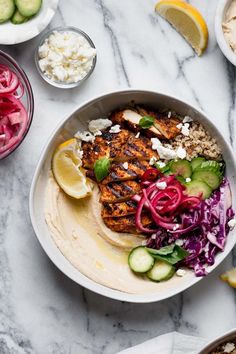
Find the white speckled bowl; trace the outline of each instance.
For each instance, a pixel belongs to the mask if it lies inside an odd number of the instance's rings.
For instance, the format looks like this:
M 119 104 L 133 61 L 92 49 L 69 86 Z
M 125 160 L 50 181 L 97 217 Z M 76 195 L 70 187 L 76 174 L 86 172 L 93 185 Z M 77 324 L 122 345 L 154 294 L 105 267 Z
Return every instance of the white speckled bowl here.
M 27 22 L 19 25 L 14 25 L 9 21 L 0 25 L 0 44 L 5 45 L 11 45 L 20 43 L 24 42 L 33 38 L 39 34 L 45 29 L 52 19 L 56 11 L 58 4 L 59 0 L 43 0 L 42 6 L 38 14 L 31 19 Z
M 51 237 L 44 218 L 44 194 L 50 168 L 52 155 L 55 148 L 59 143 L 71 137 L 79 130 L 86 129 L 89 120 L 105 116 L 114 109 L 127 105 L 131 100 L 141 104 L 147 104 L 154 108 L 167 108 L 175 111 L 183 116 L 188 115 L 202 123 L 211 133 L 217 140 L 222 149 L 227 168 L 227 175 L 231 183 L 233 198 L 234 201 L 236 197 L 236 166 L 232 150 L 218 130 L 203 113 L 190 105 L 173 97 L 150 91 L 130 89 L 127 90 L 108 93 L 90 100 L 80 105 L 77 110 L 64 120 L 56 129 L 43 151 L 34 176 L 31 188 L 30 197 L 30 211 L 31 219 L 34 229 L 39 241 L 47 254 L 54 264 L 66 275 L 77 283 L 95 292 L 108 297 L 119 300 L 140 303 L 145 303 L 163 300 L 177 294 L 195 284 L 202 279 L 194 276 L 193 272 L 189 271 L 184 277 L 174 277 L 169 281 L 158 284 L 158 290 L 154 293 L 142 295 L 130 294 L 109 288 L 95 282 L 78 271 L 62 254 Z M 217 255 L 214 266 L 207 268 L 209 272 L 219 265 L 232 249 L 236 242 L 236 230 L 230 232 L 224 252 Z
M 236 329 L 233 329 L 228 332 L 224 334 L 219 337 L 218 337 L 209 343 L 201 350 L 199 354 L 209 354 L 214 350 L 220 345 L 226 343 L 224 342 L 229 342 L 235 339 L 236 337 Z
M 218 44 L 222 52 L 227 59 L 235 66 L 236 66 L 236 55 L 232 50 L 226 41 L 223 31 L 222 27 L 222 23 L 224 20 L 226 12 L 232 0 L 219 0 L 218 3 L 215 18 L 215 33 Z

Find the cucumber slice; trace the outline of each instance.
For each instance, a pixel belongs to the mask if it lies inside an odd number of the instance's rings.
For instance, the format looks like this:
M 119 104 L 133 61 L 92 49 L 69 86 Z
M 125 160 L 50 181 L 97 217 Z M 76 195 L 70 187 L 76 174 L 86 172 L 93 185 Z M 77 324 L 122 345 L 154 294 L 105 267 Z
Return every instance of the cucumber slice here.
M 154 263 L 154 259 L 144 246 L 138 246 L 131 251 L 128 258 L 129 268 L 130 266 L 131 270 L 137 273 L 144 273 L 148 271 L 153 267 Z
M 205 161 L 200 164 L 195 170 L 196 171 L 212 171 L 216 173 L 220 178 L 222 174 L 221 171 L 221 164 L 215 161 L 211 160 L 207 161 Z
M 192 196 L 197 196 L 202 195 L 202 198 L 205 199 L 209 198 L 212 192 L 212 190 L 205 182 L 196 180 L 194 180 L 186 184 L 186 191 L 187 195 Z
M 205 158 L 201 157 L 197 157 L 193 159 L 192 158 L 191 164 L 193 172 L 197 167 L 199 167 L 205 160 Z
M 215 172 L 210 170 L 199 170 L 194 172 L 192 176 L 192 180 L 196 180 L 205 182 L 212 190 L 214 190 L 218 188 L 221 182 L 221 179 L 218 173 Z
M 175 267 L 163 261 L 155 261 L 155 263 L 151 270 L 150 269 L 147 273 L 147 277 L 153 281 L 160 282 L 160 281 L 164 281 L 169 279 L 174 275 L 175 271 Z
M 15 0 L 16 5 L 18 9 L 22 16 L 29 17 L 30 17 L 37 14 L 38 13 L 40 9 L 42 4 L 42 0 Z
M 15 10 L 15 4 L 13 0 L 0 0 L 0 23 L 2 23 L 8 21 L 12 16 Z
M 176 174 L 185 178 L 187 178 L 191 177 L 192 173 L 192 168 L 190 162 L 186 160 L 176 160 L 178 161 L 173 161 L 170 166 L 170 169 L 172 173 Z
M 11 19 L 11 21 L 12 23 L 18 25 L 16 24 L 21 24 L 27 22 L 29 19 L 29 17 L 26 17 L 22 16 L 18 10 L 17 9 Z

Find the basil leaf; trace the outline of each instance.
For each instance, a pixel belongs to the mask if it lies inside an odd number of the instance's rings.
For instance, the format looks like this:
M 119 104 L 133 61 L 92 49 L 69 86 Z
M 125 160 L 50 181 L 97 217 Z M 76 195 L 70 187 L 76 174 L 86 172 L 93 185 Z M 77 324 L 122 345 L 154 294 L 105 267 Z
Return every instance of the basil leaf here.
M 140 128 L 146 129 L 150 128 L 154 123 L 154 118 L 150 116 L 144 116 L 140 119 L 139 124 L 142 127 Z
M 172 265 L 173 265 L 177 263 L 186 258 L 189 254 L 186 250 L 177 245 L 175 245 L 172 253 L 164 255 L 165 254 L 162 254 L 152 253 L 153 258 L 164 261 Z
M 172 254 L 175 246 L 174 244 L 172 245 L 166 246 L 161 248 L 158 250 L 150 248 L 147 248 L 148 252 L 152 254 L 153 255 L 165 255 Z
M 101 182 L 109 173 L 110 165 L 110 161 L 109 159 L 105 157 L 106 158 L 101 158 L 96 161 L 94 165 L 94 170 L 95 176 L 98 182 Z

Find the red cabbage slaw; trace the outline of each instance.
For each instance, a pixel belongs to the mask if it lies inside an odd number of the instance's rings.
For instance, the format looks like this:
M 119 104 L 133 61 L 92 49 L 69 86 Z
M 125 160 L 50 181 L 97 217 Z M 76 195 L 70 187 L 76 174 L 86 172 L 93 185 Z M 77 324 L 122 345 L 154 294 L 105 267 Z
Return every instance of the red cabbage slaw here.
M 219 251 L 223 251 L 229 230 L 228 221 L 233 218 L 234 214 L 231 204 L 231 193 L 228 179 L 224 178 L 219 189 L 214 192 L 209 199 L 203 200 L 199 197 L 189 197 L 184 194 L 185 187 L 180 184 L 173 175 L 165 177 L 161 175 L 159 171 L 154 173 L 155 169 L 151 169 L 143 176 L 142 183 L 143 187 L 142 194 L 134 196 L 133 199 L 138 202 L 138 206 L 136 216 L 136 225 L 139 230 L 149 235 L 147 239 L 147 246 L 156 249 L 175 243 L 184 248 L 190 255 L 180 264 L 194 270 L 196 276 L 203 276 L 207 274 L 205 266 L 214 264 L 216 255 Z M 141 214 L 143 210 L 150 212 L 156 228 L 151 230 L 144 228 L 141 223 Z M 160 182 L 165 182 L 165 188 L 159 190 Z
M 0 158 L 6 156 L 22 139 L 27 128 L 29 117 L 27 112 L 24 106 L 21 101 L 21 99 L 24 93 L 24 87 L 17 75 L 8 66 L 0 64 Z

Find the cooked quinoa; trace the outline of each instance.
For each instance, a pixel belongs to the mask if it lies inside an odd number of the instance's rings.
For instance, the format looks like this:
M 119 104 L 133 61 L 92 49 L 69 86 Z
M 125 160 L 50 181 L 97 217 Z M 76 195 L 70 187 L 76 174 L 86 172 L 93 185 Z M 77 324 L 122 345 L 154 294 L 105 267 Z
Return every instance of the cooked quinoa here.
M 215 349 L 208 354 L 236 354 L 236 343 L 235 345 L 236 340 L 235 340 L 221 344 Z
M 187 159 L 190 160 L 195 157 L 200 156 L 206 157 L 208 159 L 220 160 L 222 158 L 220 149 L 216 141 L 205 129 L 200 123 L 192 122 L 189 129 L 189 136 L 179 135 L 174 139 L 171 143 L 173 149 L 177 149 L 178 147 L 182 147 L 186 150 L 187 154 Z

